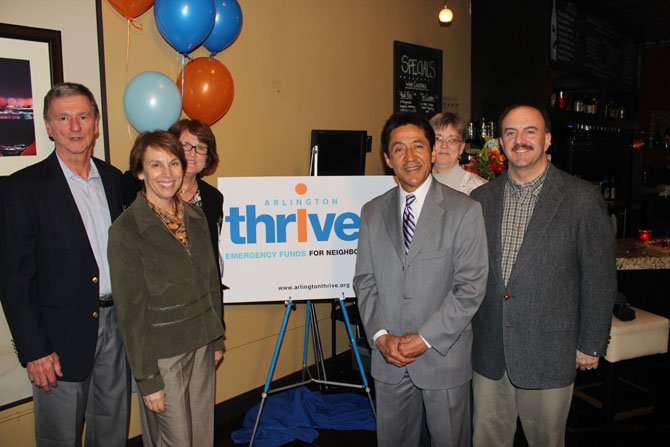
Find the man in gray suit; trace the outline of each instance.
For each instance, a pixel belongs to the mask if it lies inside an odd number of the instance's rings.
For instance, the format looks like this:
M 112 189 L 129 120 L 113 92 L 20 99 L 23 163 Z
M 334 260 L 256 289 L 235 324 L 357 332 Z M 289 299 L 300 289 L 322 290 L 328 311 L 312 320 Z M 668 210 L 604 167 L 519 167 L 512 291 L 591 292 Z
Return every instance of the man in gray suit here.
M 433 446 L 468 446 L 470 439 L 470 396 L 472 331 L 470 323 L 484 296 L 488 265 L 485 233 L 480 205 L 462 194 L 437 182 L 431 175 L 435 137 L 432 127 L 424 117 L 413 113 L 399 113 L 391 116 L 384 126 L 381 138 L 386 164 L 395 171 L 399 185 L 364 205 L 362 210 L 355 275 L 353 283 L 365 332 L 371 336 L 372 356 L 372 375 L 375 380 L 378 446 L 419 446 L 423 408 Z
M 472 192 L 471 196 L 482 204 L 489 245 L 489 275 L 485 300 L 473 321 L 474 337 L 473 354 L 474 446 L 512 446 L 518 415 L 530 446 L 552 447 L 564 445 L 565 426 L 570 406 L 576 369 L 592 369 L 598 366 L 599 357 L 605 353 L 616 291 L 615 242 L 603 199 L 593 185 L 562 172 L 548 163 L 546 154 L 551 142 L 550 126 L 546 114 L 531 106 L 513 106 L 503 111 L 500 121 L 502 147 L 508 160 L 508 172 Z

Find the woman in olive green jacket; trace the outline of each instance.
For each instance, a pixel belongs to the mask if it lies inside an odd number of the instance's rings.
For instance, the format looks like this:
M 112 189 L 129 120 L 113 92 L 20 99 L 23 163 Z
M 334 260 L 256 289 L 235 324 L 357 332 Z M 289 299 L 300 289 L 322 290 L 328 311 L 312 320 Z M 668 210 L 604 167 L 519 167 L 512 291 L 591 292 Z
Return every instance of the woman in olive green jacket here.
M 223 357 L 222 300 L 219 275 L 216 269 L 206 218 L 200 209 L 182 201 L 177 193 L 181 183 L 186 162 L 181 145 L 175 136 L 163 131 L 156 131 L 139 135 L 131 151 L 130 171 L 145 184 L 143 190 L 129 208 L 115 221 L 110 230 L 108 252 L 115 306 L 129 362 L 144 403 L 150 435 L 155 446 L 211 446 L 213 441 L 214 386 L 215 366 Z

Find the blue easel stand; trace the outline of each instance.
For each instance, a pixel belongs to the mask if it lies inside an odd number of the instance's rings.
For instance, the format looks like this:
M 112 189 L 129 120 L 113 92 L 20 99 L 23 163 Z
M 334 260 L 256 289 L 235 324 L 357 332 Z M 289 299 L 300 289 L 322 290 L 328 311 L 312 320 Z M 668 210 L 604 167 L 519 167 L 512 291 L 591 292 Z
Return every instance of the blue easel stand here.
M 342 310 L 349 339 L 361 376 L 362 384 L 356 384 L 328 381 L 326 375 L 323 354 L 313 301 L 307 301 L 302 370 L 302 382 L 270 390 L 270 386 L 287 326 L 288 320 L 294 304 L 290 298 L 285 303 L 285 311 L 275 348 L 262 394 L 261 401 L 251 437 L 249 447 L 253 446 L 256 434 L 267 397 L 271 394 L 313 383 L 362 389 L 366 392 L 374 416 L 376 417 L 375 409 L 371 396 L 371 392 L 351 326 L 345 303 L 344 293 L 338 300 Z M 317 379 L 312 378 L 307 367 L 309 336 L 311 330 L 314 342 L 315 362 L 317 369 Z

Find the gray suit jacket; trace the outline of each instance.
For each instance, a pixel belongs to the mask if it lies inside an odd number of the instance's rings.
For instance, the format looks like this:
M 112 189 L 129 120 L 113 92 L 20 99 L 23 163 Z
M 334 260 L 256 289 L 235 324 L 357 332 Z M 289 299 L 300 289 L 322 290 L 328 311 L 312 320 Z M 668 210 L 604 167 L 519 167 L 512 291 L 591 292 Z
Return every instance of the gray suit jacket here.
M 364 205 L 362 210 L 355 275 L 353 283 L 363 324 L 367 334 L 372 337 L 381 329 L 398 336 L 408 332 L 418 332 L 433 346 L 404 369 L 388 364 L 377 349 L 372 350 L 372 375 L 375 379 L 392 384 L 399 383 L 406 370 L 416 386 L 425 389 L 447 389 L 464 384 L 471 378 L 472 370 L 470 358 L 472 341 L 471 320 L 484 296 L 488 265 L 485 233 L 480 205 L 465 195 L 443 185 L 433 179 L 420 214 L 411 248 L 406 258 L 404 252 L 398 186 Z
M 505 174 L 473 191 L 471 196 L 482 204 L 488 237 L 490 266 L 486 297 L 473 322 L 474 336 L 473 365 L 476 372 L 491 379 L 500 379 L 506 370 L 511 381 L 518 388 L 545 389 L 566 386 L 573 382 L 576 372 L 576 349 L 590 355 L 604 356 L 611 322 L 611 315 L 616 292 L 615 240 L 603 200 L 594 186 L 550 166 L 506 288 L 501 269 L 501 229 L 504 186 L 508 178 Z

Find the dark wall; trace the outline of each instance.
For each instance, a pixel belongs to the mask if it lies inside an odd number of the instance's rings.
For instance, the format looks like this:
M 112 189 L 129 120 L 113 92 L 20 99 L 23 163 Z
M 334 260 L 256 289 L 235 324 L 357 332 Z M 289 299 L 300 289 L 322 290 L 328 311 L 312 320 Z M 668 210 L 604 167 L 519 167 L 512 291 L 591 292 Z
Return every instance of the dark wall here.
M 643 48 L 641 70 L 640 115 L 640 127 L 653 133 L 656 129 L 649 129 L 651 111 L 656 110 L 670 110 L 670 46 Z
M 479 120 L 483 115 L 489 120 L 496 120 L 503 109 L 511 104 L 524 103 L 546 108 L 550 93 L 550 75 L 548 66 L 551 10 L 551 0 L 529 0 L 510 2 L 495 0 L 472 0 L 472 120 Z

